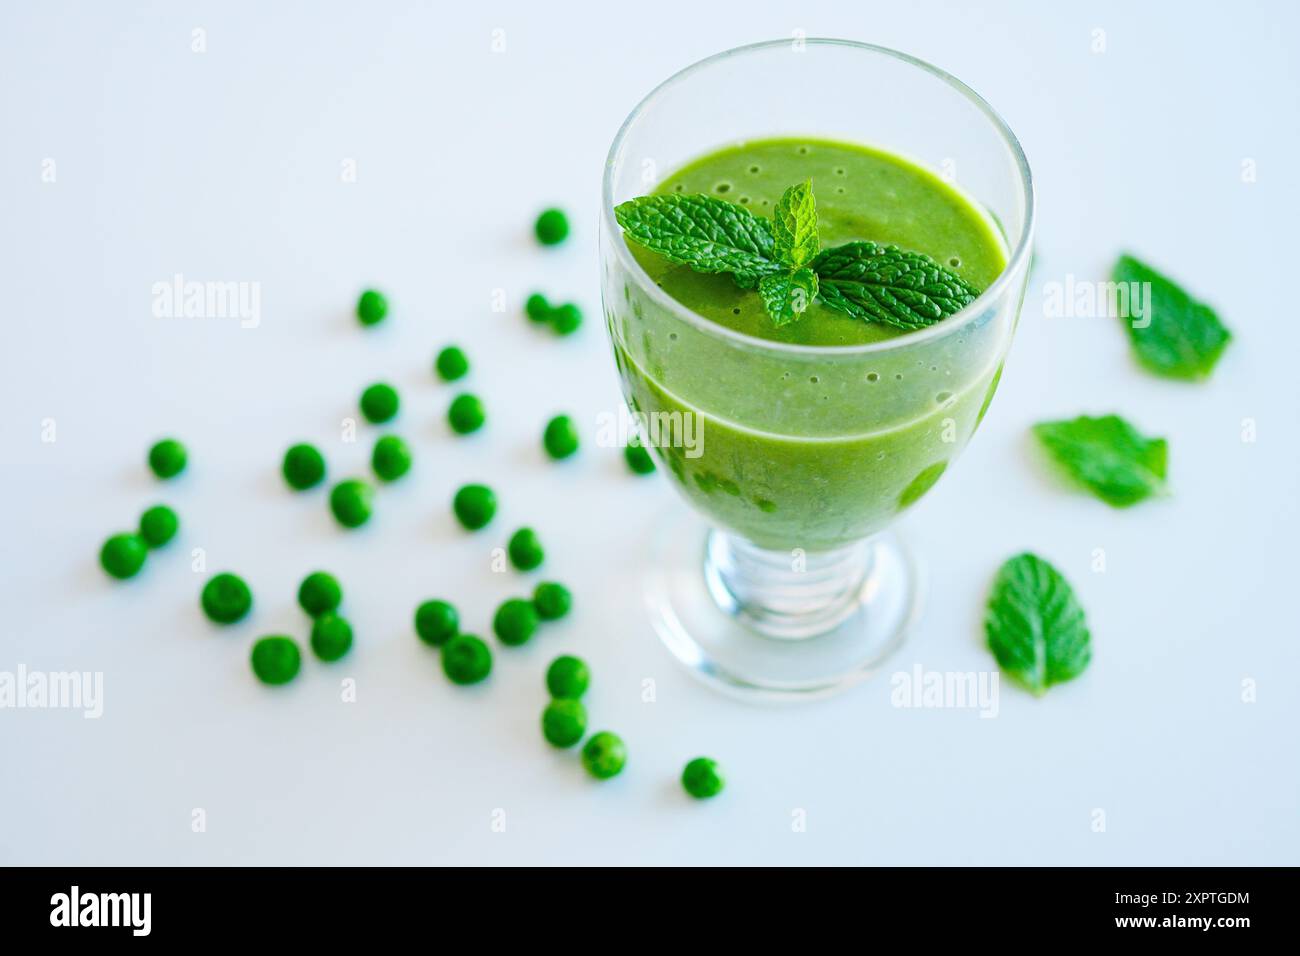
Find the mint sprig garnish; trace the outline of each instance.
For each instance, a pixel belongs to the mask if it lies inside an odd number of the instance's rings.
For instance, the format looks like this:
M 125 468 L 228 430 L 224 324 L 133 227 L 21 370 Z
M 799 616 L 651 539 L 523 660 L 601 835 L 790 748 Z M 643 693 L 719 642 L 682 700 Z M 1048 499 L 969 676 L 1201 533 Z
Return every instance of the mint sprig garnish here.
M 1231 339 L 1231 334 L 1211 307 L 1196 300 L 1174 281 L 1129 255 L 1122 255 L 1112 269 L 1112 281 L 1116 283 L 1137 283 L 1146 298 L 1144 316 L 1123 316 L 1134 349 L 1140 363 L 1158 375 L 1185 380 L 1200 380 L 1208 377 Z
M 740 205 L 706 194 L 641 196 L 615 207 L 615 217 L 629 239 L 671 261 L 703 273 L 730 273 L 742 289 L 756 289 L 775 325 L 780 326 L 795 320 L 815 297 L 825 305 L 859 319 L 911 330 L 926 327 L 961 310 L 979 295 L 979 290 L 926 255 L 864 240 L 821 251 L 812 183 L 810 179 L 787 189 L 776 205 L 771 223 Z
M 998 571 L 989 598 L 984 622 L 988 645 L 1002 671 L 1011 679 L 1036 695 L 1042 695 L 1050 686 L 1070 680 L 1084 671 L 1091 660 L 1091 638 L 1084 612 L 1068 582 L 1060 572 L 1047 561 L 1030 553 L 1023 553 L 1006 561 Z
M 1081 416 L 1071 420 L 1045 422 L 1033 425 L 1033 432 L 1063 469 L 1107 503 L 1115 507 L 1128 507 L 1164 490 L 1168 458 L 1167 442 L 1162 438 L 1147 438 L 1123 418 L 1114 414 L 1100 417 Z

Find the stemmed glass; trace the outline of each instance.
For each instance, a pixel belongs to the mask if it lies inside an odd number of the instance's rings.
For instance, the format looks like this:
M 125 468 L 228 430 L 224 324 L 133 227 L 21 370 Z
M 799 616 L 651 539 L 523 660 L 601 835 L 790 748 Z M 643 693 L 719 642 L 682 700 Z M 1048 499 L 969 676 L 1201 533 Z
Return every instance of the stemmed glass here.
M 943 475 L 975 431 L 995 391 L 1023 300 L 1031 245 L 1034 197 L 1028 164 L 1013 133 L 987 103 L 957 79 L 913 57 L 877 46 L 840 40 L 801 39 L 754 44 L 715 55 L 675 74 L 648 95 L 627 118 L 610 148 L 603 181 L 600 251 L 604 314 L 629 407 L 652 431 L 658 461 L 699 517 L 682 508 L 658 524 L 645 588 L 653 627 L 678 661 L 719 687 L 750 696 L 806 697 L 835 691 L 871 673 L 901 642 L 919 612 L 921 581 L 917 566 L 890 525 Z M 871 344 L 843 347 L 792 345 L 748 336 L 705 319 L 663 293 L 632 256 L 613 215 L 617 203 L 652 192 L 661 175 L 724 145 L 793 134 L 872 145 L 934 169 L 997 222 L 1008 250 L 1006 269 L 969 307 L 926 329 Z

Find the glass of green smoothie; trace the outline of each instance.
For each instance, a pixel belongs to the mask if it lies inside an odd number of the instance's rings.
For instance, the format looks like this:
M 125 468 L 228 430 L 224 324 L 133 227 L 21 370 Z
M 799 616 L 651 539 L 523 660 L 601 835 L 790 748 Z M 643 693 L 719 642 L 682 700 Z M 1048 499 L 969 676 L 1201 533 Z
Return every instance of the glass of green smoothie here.
M 796 39 L 755 44 L 716 55 L 679 72 L 650 93 L 627 118 L 612 144 L 604 174 L 600 250 L 604 313 L 628 407 L 664 471 L 690 506 L 657 521 L 646 594 L 654 628 L 676 658 L 712 683 L 743 695 L 813 697 L 839 689 L 871 673 L 901 642 L 918 615 L 922 582 L 918 566 L 890 525 L 947 474 L 989 408 L 1018 319 L 1029 267 L 1034 196 L 1028 164 L 1013 133 L 986 102 L 957 79 L 915 58 L 883 48 L 841 40 Z M 752 226 L 754 216 L 769 223 L 790 186 L 811 182 L 822 284 L 792 320 L 776 321 L 751 277 L 702 270 L 625 235 L 621 206 L 640 196 L 707 198 Z M 824 255 L 851 242 L 858 248 L 907 250 L 968 295 L 904 328 L 891 321 L 911 301 L 908 290 L 832 284 Z M 834 307 L 834 287 L 853 289 L 884 304 L 883 321 Z

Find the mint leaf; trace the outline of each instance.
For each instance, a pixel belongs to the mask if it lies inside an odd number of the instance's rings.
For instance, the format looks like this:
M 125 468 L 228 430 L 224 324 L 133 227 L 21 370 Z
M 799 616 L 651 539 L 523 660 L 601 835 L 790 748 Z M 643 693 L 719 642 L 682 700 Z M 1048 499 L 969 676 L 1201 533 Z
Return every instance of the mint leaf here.
M 775 243 L 775 256 L 778 261 L 792 270 L 799 269 L 812 260 L 819 250 L 817 220 L 811 179 L 791 187 L 785 191 L 774 209 L 772 230 Z
M 758 289 L 767 310 L 775 325 L 779 327 L 789 323 L 805 310 L 818 291 L 818 276 L 810 269 L 805 267 L 789 273 L 779 273 L 766 276 L 761 280 Z
M 759 285 L 759 292 L 768 313 L 777 327 L 788 324 L 805 311 L 818 290 L 818 276 L 806 265 L 817 254 L 819 247 L 816 212 L 811 179 L 785 189 L 775 208 L 772 227 L 775 257 L 788 271 L 764 276 Z
M 1091 640 L 1084 613 L 1068 582 L 1049 562 L 1030 553 L 1024 553 L 1007 560 L 998 571 L 989 597 L 984 624 L 988 645 L 1003 672 L 1010 678 L 1036 695 L 1042 695 L 1050 686 L 1070 680 L 1084 671 L 1091 660 Z
M 1138 360 L 1152 372 L 1168 377 L 1186 380 L 1200 380 L 1209 376 L 1231 338 L 1231 334 L 1222 324 L 1213 308 L 1194 299 L 1175 282 L 1129 255 L 1120 256 L 1112 271 L 1112 281 L 1118 283 L 1149 283 L 1149 297 L 1143 291 L 1144 315 L 1123 317 Z
M 823 251 L 811 263 L 820 280 L 819 294 L 824 305 L 863 320 L 879 322 L 907 330 L 923 328 L 951 315 L 975 300 L 980 291 L 926 255 L 868 241 L 857 241 Z
M 1095 418 L 1083 416 L 1070 420 L 1039 423 L 1033 426 L 1033 432 L 1065 470 L 1104 501 L 1115 507 L 1131 506 L 1164 489 L 1168 457 L 1167 442 L 1162 438 L 1147 439 L 1123 418 L 1113 415 Z
M 741 206 L 711 196 L 670 194 L 640 197 L 618 205 L 615 209 L 616 219 L 630 239 L 670 260 L 702 273 L 732 273 L 742 288 L 754 288 L 762 276 L 780 271 L 781 267 L 774 261 L 774 243 L 770 225 Z

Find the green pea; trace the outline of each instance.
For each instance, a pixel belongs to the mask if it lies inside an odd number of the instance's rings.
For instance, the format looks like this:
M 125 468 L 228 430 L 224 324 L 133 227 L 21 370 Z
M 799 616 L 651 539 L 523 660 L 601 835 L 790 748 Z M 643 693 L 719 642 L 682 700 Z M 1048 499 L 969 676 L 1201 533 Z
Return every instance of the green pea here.
M 465 376 L 469 370 L 469 363 L 465 354 L 459 347 L 449 346 L 441 350 L 436 357 L 435 366 L 438 374 L 442 380 L 448 382 L 457 380 Z
M 453 510 L 460 523 L 468 530 L 477 530 L 483 528 L 492 520 L 497 508 L 497 499 L 494 492 L 486 486 L 479 484 L 469 484 L 458 489 L 453 499 Z
M 151 469 L 159 479 L 170 479 L 183 471 L 187 462 L 187 452 L 184 446 L 177 440 L 168 438 L 155 443 L 150 449 L 148 455 L 148 462 Z
M 543 620 L 554 620 L 564 617 L 569 611 L 572 605 L 572 596 L 569 590 L 557 582 L 543 582 L 538 584 L 534 592 L 533 601 L 539 617 Z
M 583 747 L 582 760 L 584 766 L 590 774 L 598 779 L 608 779 L 618 774 L 623 768 L 627 760 L 626 748 L 621 738 L 611 732 L 603 731 L 593 735 Z
M 525 300 L 525 313 L 529 319 L 535 322 L 543 322 L 549 320 L 552 310 L 552 306 L 546 297 L 540 293 L 533 293 Z
M 448 420 L 452 429 L 459 434 L 468 434 L 476 431 L 483 426 L 486 416 L 484 406 L 480 399 L 471 394 L 463 393 L 454 399 L 448 409 Z
M 492 663 L 491 652 L 485 643 L 475 635 L 460 634 L 448 640 L 441 648 L 441 663 L 445 674 L 454 683 L 464 685 L 472 684 L 482 681 L 490 674 Z
M 263 682 L 269 685 L 280 685 L 289 682 L 298 674 L 301 664 L 301 655 L 297 644 L 291 638 L 281 635 L 264 636 L 254 644 L 251 654 L 251 665 L 256 676 Z
M 558 335 L 568 335 L 576 331 L 582 324 L 583 316 L 579 307 L 572 303 L 567 303 L 552 310 L 550 317 L 552 327 Z
M 386 383 L 376 383 L 367 387 L 362 393 L 359 404 L 363 415 L 371 424 L 380 424 L 388 422 L 397 415 L 400 405 L 399 395 L 394 388 Z
M 681 781 L 684 788 L 689 795 L 698 799 L 706 799 L 717 795 L 724 789 L 725 781 L 715 760 L 699 756 L 687 763 L 682 774 Z
M 330 501 L 331 510 L 339 524 L 351 529 L 356 528 L 366 523 L 372 515 L 373 507 L 373 490 L 370 485 L 360 479 L 348 479 L 339 483 L 331 490 Z
M 577 451 L 579 446 L 579 436 L 577 428 L 571 417 L 564 415 L 559 415 L 550 420 L 544 430 L 543 441 L 544 447 L 552 459 L 559 460 L 569 457 Z
M 317 617 L 325 613 L 334 611 L 340 606 L 342 599 L 341 586 L 336 577 L 327 572 L 319 571 L 310 574 L 301 582 L 298 592 L 298 603 L 307 614 L 313 617 Z
M 383 481 L 393 481 L 399 479 L 409 471 L 412 463 L 412 454 L 410 448 L 403 439 L 394 435 L 385 435 L 378 439 L 372 452 L 372 466 L 376 475 Z
M 590 672 L 585 662 L 575 656 L 563 655 L 555 659 L 548 668 L 546 675 L 546 683 L 548 691 L 553 698 L 562 699 L 579 699 L 585 694 L 590 682 Z
M 581 701 L 570 699 L 557 699 L 550 702 L 543 712 L 541 720 L 543 735 L 548 742 L 559 749 L 573 746 L 581 740 L 585 732 L 587 724 L 587 712 Z
M 538 241 L 547 246 L 559 244 L 568 236 L 569 228 L 567 217 L 561 209 L 551 208 L 543 211 L 537 218 L 534 229 Z
M 102 546 L 100 554 L 100 563 L 104 570 L 113 577 L 122 580 L 130 578 L 139 572 L 146 560 L 148 546 L 144 538 L 134 533 L 120 533 L 109 537 Z
M 310 644 L 313 651 L 320 660 L 328 662 L 336 661 L 345 655 L 352 645 L 353 633 L 350 623 L 345 619 L 332 612 L 326 612 L 317 617 L 313 624 L 310 637 Z
M 146 510 L 141 516 L 139 534 L 149 548 L 159 548 L 170 542 L 179 530 L 179 519 L 175 512 L 165 505 L 156 505 Z
M 388 310 L 388 303 L 385 296 L 377 290 L 367 288 L 359 298 L 356 310 L 357 317 L 364 326 L 372 326 L 382 321 L 386 317 Z
M 442 600 L 428 600 L 419 605 L 415 614 L 415 629 L 420 639 L 431 646 L 441 647 L 457 634 L 459 629 L 459 615 L 454 606 Z
M 498 608 L 493 621 L 494 632 L 504 645 L 518 646 L 527 642 L 535 633 L 539 620 L 537 612 L 532 603 L 522 599 L 508 599 Z
M 653 458 L 643 444 L 638 436 L 633 436 L 624 449 L 625 459 L 629 468 L 636 474 L 643 475 L 653 473 L 656 468 Z
M 231 624 L 245 617 L 251 608 L 253 598 L 248 585 L 239 577 L 231 573 L 224 572 L 215 575 L 206 583 L 201 593 L 201 606 L 208 619 L 219 624 Z
M 525 527 L 518 530 L 510 537 L 508 544 L 508 554 L 512 564 L 520 571 L 526 571 L 534 569 L 540 565 L 544 558 L 544 552 L 539 539 L 535 532 L 530 528 Z
M 286 451 L 282 466 L 282 474 L 287 484 L 292 488 L 299 491 L 308 489 L 317 485 L 324 479 L 326 471 L 325 461 L 320 451 L 310 444 L 300 443 L 292 446 Z

